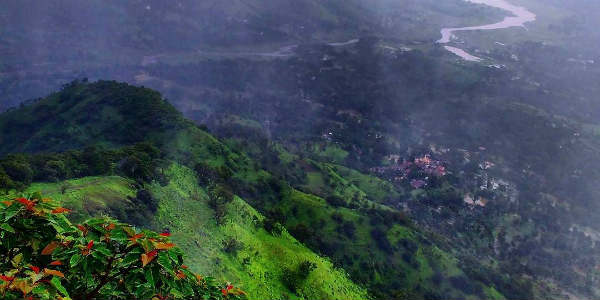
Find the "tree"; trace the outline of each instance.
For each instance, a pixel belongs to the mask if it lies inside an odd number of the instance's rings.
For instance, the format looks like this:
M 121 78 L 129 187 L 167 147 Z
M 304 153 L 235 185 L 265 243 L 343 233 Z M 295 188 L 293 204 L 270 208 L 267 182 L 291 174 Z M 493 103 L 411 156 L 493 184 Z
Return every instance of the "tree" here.
M 183 263 L 183 252 L 169 241 L 169 233 L 160 234 L 147 230 L 139 231 L 129 225 L 107 218 L 90 219 L 81 224 L 74 225 L 65 216 L 70 210 L 57 206 L 51 199 L 43 199 L 39 193 L 27 198 L 20 198 L 0 203 L 0 254 L 0 298 L 5 299 L 112 299 L 235 299 L 245 298 L 244 292 L 230 285 L 218 286 L 212 278 L 205 278 L 192 272 Z

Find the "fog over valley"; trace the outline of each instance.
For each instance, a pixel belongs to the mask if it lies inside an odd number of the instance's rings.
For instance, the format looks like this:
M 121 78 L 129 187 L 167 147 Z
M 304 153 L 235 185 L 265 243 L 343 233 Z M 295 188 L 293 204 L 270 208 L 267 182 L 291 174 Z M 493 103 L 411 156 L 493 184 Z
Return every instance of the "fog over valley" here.
M 65 299 L 594 299 L 600 296 L 600 1 L 584 0 L 128 0 L 6 0 L 0 4 L 0 254 L 0 299 Z

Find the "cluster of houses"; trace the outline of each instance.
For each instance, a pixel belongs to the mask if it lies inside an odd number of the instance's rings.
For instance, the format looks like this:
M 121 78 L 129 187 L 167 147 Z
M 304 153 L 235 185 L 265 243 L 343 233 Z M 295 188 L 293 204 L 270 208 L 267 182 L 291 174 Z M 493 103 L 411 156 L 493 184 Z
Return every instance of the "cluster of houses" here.
M 386 158 L 392 164 L 388 166 L 370 168 L 370 171 L 376 173 L 390 176 L 395 182 L 402 182 L 409 180 L 410 186 L 415 189 L 419 189 L 427 186 L 429 180 L 433 177 L 441 177 L 447 174 L 446 168 L 443 162 L 432 158 L 430 154 L 425 154 L 425 155 L 417 157 L 411 160 L 403 159 L 398 155 L 391 155 Z

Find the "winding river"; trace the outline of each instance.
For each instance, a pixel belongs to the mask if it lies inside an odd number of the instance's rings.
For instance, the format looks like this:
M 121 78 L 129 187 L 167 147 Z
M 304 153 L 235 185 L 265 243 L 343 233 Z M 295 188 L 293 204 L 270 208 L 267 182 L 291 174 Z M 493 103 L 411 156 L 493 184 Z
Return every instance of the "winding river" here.
M 514 15 L 512 16 L 507 16 L 500 22 L 485 25 L 454 28 L 443 28 L 441 31 L 442 38 L 436 42 L 442 44 L 448 44 L 455 37 L 454 33 L 460 31 L 492 30 L 499 29 L 503 29 L 513 27 L 524 27 L 524 23 L 535 21 L 537 16 L 526 8 L 514 5 L 504 0 L 466 0 L 466 1 L 477 4 L 482 4 L 502 9 L 508 11 Z M 481 58 L 474 56 L 459 48 L 446 45 L 445 49 L 459 56 L 468 61 L 481 61 Z

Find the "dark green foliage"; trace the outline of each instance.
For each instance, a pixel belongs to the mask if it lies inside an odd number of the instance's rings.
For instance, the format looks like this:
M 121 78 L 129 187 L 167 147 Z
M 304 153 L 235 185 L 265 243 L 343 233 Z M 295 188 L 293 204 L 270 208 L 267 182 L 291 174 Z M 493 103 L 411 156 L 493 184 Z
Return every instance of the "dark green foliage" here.
M 87 148 L 83 151 L 73 150 L 64 153 L 9 155 L 0 160 L 0 178 L 5 178 L 0 183 L 0 190 L 4 189 L 23 188 L 30 184 L 32 180 L 53 182 L 61 180 L 86 176 L 109 175 L 116 174 L 131 178 L 141 182 L 149 182 L 155 179 L 162 180 L 159 169 L 163 166 L 163 162 L 157 149 L 145 143 L 113 150 L 100 150 L 94 147 Z
M 331 195 L 327 197 L 324 199 L 328 202 L 327 203 L 334 207 L 339 207 L 344 206 L 346 205 L 346 201 L 340 197 L 333 195 Z
M 355 237 L 356 227 L 356 225 L 351 221 L 350 221 L 341 222 L 343 223 L 338 226 L 338 231 L 344 234 L 347 238 L 352 239 Z
M 228 186 L 224 184 L 217 184 L 210 189 L 210 198 L 208 203 L 210 207 L 214 210 L 215 219 L 218 225 L 222 225 L 224 222 L 224 218 L 226 214 L 226 205 L 232 201 L 233 201 L 234 194 Z
M 235 256 L 240 249 L 241 251 L 244 247 L 243 243 L 239 241 L 233 237 L 227 237 L 222 243 L 224 252 L 231 254 Z
M 375 228 L 370 232 L 371 236 L 374 240 L 378 248 L 387 253 L 391 253 L 393 252 L 393 248 L 386 235 L 385 231 L 382 230 L 378 228 Z
M 315 264 L 309 261 L 303 261 L 298 265 L 296 269 L 290 269 L 288 268 L 284 269 L 283 274 L 281 279 L 285 286 L 291 291 L 295 292 L 300 285 L 306 280 L 312 271 L 316 268 Z
M 266 217 L 263 221 L 263 226 L 265 230 L 274 235 L 279 235 L 281 234 L 283 230 L 283 226 L 278 222 L 274 219 Z
M 466 293 L 464 294 L 473 295 L 484 296 L 483 293 L 481 286 L 473 282 L 467 278 L 462 276 L 457 276 L 453 277 L 449 278 L 451 284 L 456 288 Z
M 311 238 L 312 238 L 315 233 L 312 229 L 303 224 L 298 224 L 297 226 L 293 227 L 290 229 L 290 233 L 297 239 L 302 242 L 304 242 Z
M 179 113 L 156 92 L 149 89 L 134 87 L 127 84 L 110 81 L 103 81 L 88 83 L 75 81 L 65 86 L 63 90 L 22 109 L 5 113 L 0 121 L 0 155 L 19 152 L 61 151 L 85 147 L 98 144 L 117 146 L 128 145 L 158 137 L 155 133 L 168 131 L 189 126 Z M 102 160 L 98 160 L 92 147 L 86 158 L 95 171 L 102 171 Z M 80 132 L 70 135 L 65 131 Z
M 25 155 L 11 155 L 1 161 L 0 164 L 4 172 L 4 174 L 10 178 L 14 187 L 19 188 L 23 188 L 31 183 L 34 177 L 34 172 L 29 164 Z

